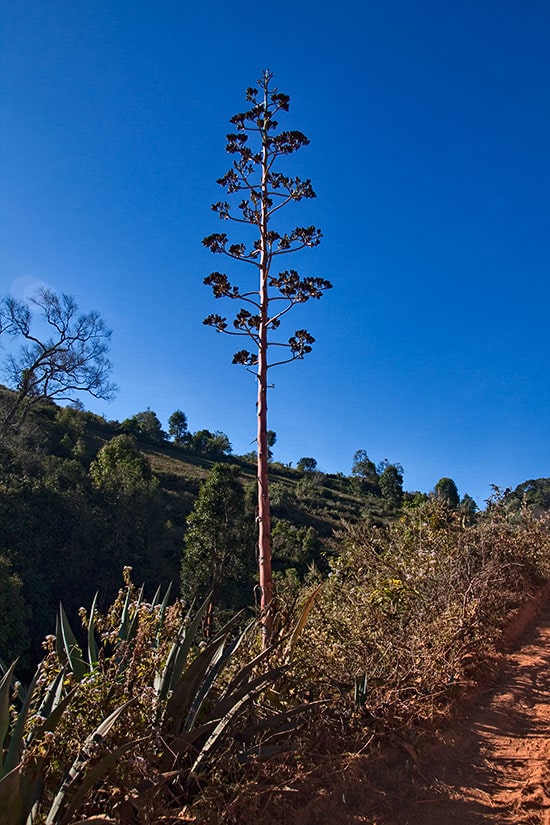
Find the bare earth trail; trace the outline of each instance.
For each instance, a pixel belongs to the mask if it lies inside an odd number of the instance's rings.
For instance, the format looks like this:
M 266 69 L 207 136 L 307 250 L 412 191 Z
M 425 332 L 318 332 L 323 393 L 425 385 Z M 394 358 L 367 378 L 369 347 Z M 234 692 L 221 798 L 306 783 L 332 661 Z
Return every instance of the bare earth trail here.
M 342 761 L 320 758 L 316 770 L 291 777 L 276 792 L 270 787 L 270 806 L 253 809 L 244 820 L 248 823 L 275 822 L 279 825 L 456 825 L 550 825 L 550 585 L 550 581 L 535 597 L 522 607 L 504 631 L 498 673 L 484 689 L 479 685 L 433 730 L 397 734 L 393 745 L 379 752 L 350 754 Z
M 503 670 L 496 685 L 464 709 L 440 735 L 436 743 L 415 752 L 407 779 L 398 786 L 381 807 L 379 819 L 374 819 L 377 825 L 444 825 L 448 823 L 494 825 L 550 825 L 550 608 L 538 604 L 538 620 L 516 645 L 516 649 L 506 654 Z M 366 821 L 360 817 L 351 817 L 352 822 Z

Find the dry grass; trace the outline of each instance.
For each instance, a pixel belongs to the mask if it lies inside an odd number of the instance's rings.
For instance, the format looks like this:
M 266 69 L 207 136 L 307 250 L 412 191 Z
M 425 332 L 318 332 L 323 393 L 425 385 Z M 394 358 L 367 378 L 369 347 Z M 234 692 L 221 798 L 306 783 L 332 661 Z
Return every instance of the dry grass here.
M 297 645 L 294 670 L 286 683 L 288 694 L 331 699 L 313 723 L 304 731 L 295 751 L 279 761 L 255 766 L 237 780 L 213 787 L 194 803 L 197 821 L 245 825 L 271 820 L 286 825 L 309 825 L 323 820 L 339 825 L 352 821 L 376 824 L 377 806 L 385 807 L 392 794 L 401 795 L 400 781 L 415 765 L 417 744 L 474 685 L 477 678 L 489 679 L 496 665 L 495 643 L 514 611 L 550 574 L 550 519 L 536 518 L 527 510 L 510 515 L 501 501 L 472 523 L 436 502 L 429 502 L 386 529 L 374 529 L 364 524 L 342 528 L 332 573 L 322 589 L 315 609 Z M 350 820 L 352 810 L 370 813 Z M 359 691 L 366 674 L 366 694 Z

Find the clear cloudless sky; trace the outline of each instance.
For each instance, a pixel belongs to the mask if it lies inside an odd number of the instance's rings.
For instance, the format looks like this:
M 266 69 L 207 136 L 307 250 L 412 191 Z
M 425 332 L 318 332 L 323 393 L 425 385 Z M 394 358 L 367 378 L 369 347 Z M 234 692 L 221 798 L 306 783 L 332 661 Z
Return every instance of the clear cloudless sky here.
M 200 323 L 211 311 L 230 315 L 234 305 L 215 301 L 202 279 L 220 267 L 237 281 L 249 273 L 229 266 L 200 245 L 204 235 L 228 229 L 209 208 L 224 192 L 215 182 L 232 162 L 224 149 L 229 117 L 245 108 L 244 91 L 269 67 L 278 87 L 291 96 L 291 110 L 280 125 L 305 132 L 312 143 L 293 157 L 293 171 L 312 180 L 318 198 L 291 207 L 287 224 L 318 225 L 324 233 L 323 244 L 293 262 L 302 274 L 329 278 L 335 287 L 321 300 L 296 309 L 291 330 L 304 326 L 317 338 L 313 353 L 300 362 L 273 370 L 268 424 L 278 435 L 274 458 L 286 462 L 313 455 L 324 472 L 350 472 L 354 451 L 364 448 L 375 462 L 386 458 L 404 465 L 406 489 L 429 491 L 441 476 L 450 476 L 482 506 L 493 484 L 513 487 L 527 479 L 550 475 L 549 421 L 550 99 L 550 6 L 547 0 L 406 0 L 276 3 L 169 0 L 4 0 L 1 13 L 0 293 L 23 298 L 42 285 L 74 296 L 82 310 L 98 309 L 113 331 L 111 358 L 119 394 L 112 403 L 84 399 L 88 408 L 118 421 L 150 407 L 166 427 L 169 414 L 180 407 L 187 413 L 190 429 L 224 430 L 239 454 L 255 448 L 255 379 L 230 362 L 235 342 Z

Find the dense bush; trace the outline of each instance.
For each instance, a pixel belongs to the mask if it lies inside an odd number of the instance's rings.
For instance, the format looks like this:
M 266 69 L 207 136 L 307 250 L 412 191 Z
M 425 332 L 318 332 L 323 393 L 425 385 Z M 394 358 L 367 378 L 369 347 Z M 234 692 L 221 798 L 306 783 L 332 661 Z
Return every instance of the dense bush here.
M 510 515 L 502 501 L 496 501 L 472 523 L 461 513 L 434 499 L 408 512 L 390 526 L 374 527 L 365 522 L 340 529 L 331 573 L 318 600 L 318 607 L 300 639 L 298 658 L 303 679 L 310 683 L 318 696 L 334 696 L 336 692 L 347 707 L 367 706 L 372 713 L 390 717 L 413 714 L 420 703 L 426 709 L 467 677 L 471 663 L 486 649 L 511 611 L 550 574 L 550 544 L 549 519 L 536 518 L 527 508 Z

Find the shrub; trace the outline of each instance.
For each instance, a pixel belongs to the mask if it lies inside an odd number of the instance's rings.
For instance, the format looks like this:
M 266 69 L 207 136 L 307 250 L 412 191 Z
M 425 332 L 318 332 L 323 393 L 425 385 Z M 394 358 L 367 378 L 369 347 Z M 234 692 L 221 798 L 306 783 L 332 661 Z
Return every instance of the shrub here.
M 301 676 L 319 696 L 338 696 L 349 710 L 357 699 L 357 684 L 365 684 L 361 703 L 374 714 L 388 717 L 413 715 L 422 704 L 423 713 L 467 676 L 466 664 L 486 650 L 510 611 L 543 582 L 550 572 L 550 521 L 536 518 L 526 509 L 510 518 L 500 501 L 472 522 L 440 501 L 434 500 L 408 511 L 397 522 L 385 527 L 372 527 L 366 522 L 343 527 L 339 533 L 330 577 L 319 598 L 318 609 L 306 627 L 297 648 Z

